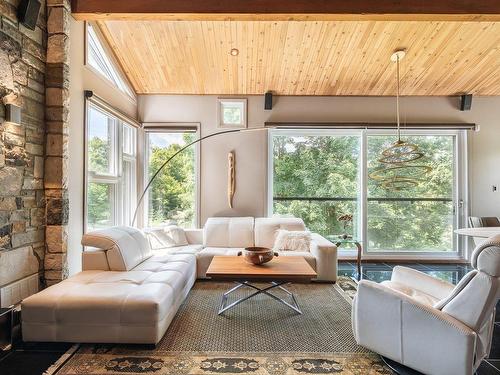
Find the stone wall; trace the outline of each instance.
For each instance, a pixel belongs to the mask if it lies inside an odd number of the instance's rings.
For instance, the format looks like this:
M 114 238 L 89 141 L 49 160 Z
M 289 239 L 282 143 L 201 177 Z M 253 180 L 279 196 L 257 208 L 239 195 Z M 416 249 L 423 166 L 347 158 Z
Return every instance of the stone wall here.
M 68 276 L 67 251 L 67 244 L 68 238 L 67 231 L 69 204 L 67 188 L 68 184 L 68 172 L 67 168 L 68 160 L 69 98 L 69 52 L 70 6 L 68 0 L 47 0 L 47 31 L 48 35 L 47 58 L 46 87 L 46 152 L 44 181 L 46 200 L 46 218 L 47 222 L 45 236 L 46 240 L 45 271 L 45 281 L 47 285 L 55 284 Z
M 21 108 L 22 113 L 20 124 L 5 122 L 5 105 L 0 105 L 0 286 L 7 284 L 24 277 L 42 271 L 45 255 L 45 227 L 46 221 L 44 183 L 45 133 L 45 86 L 47 35 L 46 12 L 45 4 L 42 5 L 36 29 L 32 31 L 19 24 L 16 13 L 19 0 L 0 0 L 0 96 L 5 103 L 17 103 Z

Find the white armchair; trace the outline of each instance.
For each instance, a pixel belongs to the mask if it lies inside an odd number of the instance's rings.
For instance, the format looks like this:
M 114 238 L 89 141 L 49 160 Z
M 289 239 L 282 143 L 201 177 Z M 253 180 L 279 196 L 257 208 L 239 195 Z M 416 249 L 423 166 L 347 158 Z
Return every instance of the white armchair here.
M 352 320 L 353 330 L 357 343 L 386 357 L 425 374 L 440 375 L 472 375 L 484 358 L 488 356 L 490 350 L 496 304 L 499 296 L 500 268 L 500 236 L 495 236 L 481 244 L 474 251 L 471 262 L 474 268 L 455 286 L 415 270 L 403 267 L 395 267 L 391 280 L 379 284 L 369 281 L 361 281 L 353 305 Z

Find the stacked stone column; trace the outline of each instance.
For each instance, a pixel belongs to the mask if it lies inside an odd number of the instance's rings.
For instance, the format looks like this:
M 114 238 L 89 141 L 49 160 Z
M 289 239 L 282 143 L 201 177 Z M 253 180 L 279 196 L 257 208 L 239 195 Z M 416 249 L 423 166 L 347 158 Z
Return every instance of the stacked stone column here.
M 46 204 L 46 230 L 45 234 L 46 250 L 44 265 L 45 271 L 45 279 L 47 286 L 54 284 L 67 277 L 68 273 L 67 258 L 67 240 L 69 203 L 67 188 L 68 170 L 67 166 L 68 158 L 68 133 L 69 125 L 68 121 L 69 109 L 69 50 L 70 6 L 68 0 L 47 0 L 47 33 L 48 37 L 47 48 L 46 86 L 46 109 L 45 113 L 46 125 L 46 149 L 44 181 Z

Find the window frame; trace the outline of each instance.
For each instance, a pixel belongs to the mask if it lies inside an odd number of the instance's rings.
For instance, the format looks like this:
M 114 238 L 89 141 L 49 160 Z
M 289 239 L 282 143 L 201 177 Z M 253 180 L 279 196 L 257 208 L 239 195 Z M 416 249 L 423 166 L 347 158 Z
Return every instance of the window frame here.
M 93 22 L 86 21 L 84 28 L 84 66 L 90 70 L 108 84 L 123 94 L 128 98 L 135 103 L 137 102 L 137 95 L 130 81 L 127 76 L 123 71 L 122 67 L 111 48 L 109 46 L 107 41 L 99 27 Z M 89 45 L 89 26 L 93 30 L 102 48 L 106 58 L 108 59 L 112 66 L 113 70 L 112 74 L 116 75 L 123 85 L 123 87 L 109 79 L 108 77 L 103 74 L 96 68 L 90 64 L 89 59 L 90 48 Z
M 247 103 L 249 101 L 245 98 L 217 98 L 217 128 L 222 129 L 243 129 L 247 128 L 248 121 L 247 120 Z M 223 107 L 224 103 L 238 103 L 243 106 L 241 122 L 238 124 L 224 123 L 224 119 L 222 107 Z
M 98 183 L 107 184 L 112 187 L 114 199 L 110 202 L 111 210 L 110 217 L 113 226 L 118 225 L 130 225 L 131 213 L 136 206 L 137 194 L 137 162 L 138 158 L 137 139 L 138 128 L 134 125 L 132 120 L 128 121 L 94 100 L 86 100 L 85 106 L 84 147 L 84 192 L 83 201 L 84 209 L 83 215 L 83 232 L 87 233 L 89 229 L 88 216 L 88 195 L 90 183 Z M 90 118 L 89 113 L 91 109 L 96 110 L 106 115 L 114 124 L 111 136 L 111 152 L 114 166 L 113 173 L 101 173 L 89 170 L 89 138 Z M 124 142 L 123 129 L 126 125 L 134 130 L 133 143 L 135 150 L 134 154 L 124 154 L 123 149 L 123 140 Z M 125 199 L 124 173 L 123 162 L 129 162 L 131 166 L 131 176 L 128 175 L 130 187 L 130 196 Z M 118 202 L 130 201 L 130 207 L 126 207 Z
M 341 129 L 270 129 L 268 133 L 268 171 L 267 176 L 268 180 L 267 195 L 267 216 L 273 216 L 274 152 L 273 137 L 278 135 L 287 136 L 338 136 L 347 135 L 360 137 L 359 183 L 361 188 L 358 194 L 360 206 L 360 215 L 361 221 L 358 225 L 363 249 L 363 257 L 367 259 L 410 259 L 414 258 L 423 259 L 463 259 L 469 254 L 468 241 L 453 232 L 453 251 L 446 252 L 428 251 L 368 251 L 367 225 L 368 193 L 368 180 L 367 157 L 368 137 L 376 135 L 394 135 L 394 130 L 376 129 L 353 130 Z M 468 147 L 467 130 L 444 130 L 414 129 L 408 130 L 402 129 L 402 136 L 415 135 L 426 135 L 433 136 L 446 135 L 454 137 L 454 177 L 453 186 L 454 230 L 461 227 L 465 226 L 469 211 L 468 202 L 468 159 L 467 155 Z M 339 248 L 339 255 L 349 257 L 356 256 L 356 250 L 346 250 Z
M 149 173 L 148 168 L 149 160 L 148 133 L 181 133 L 190 132 L 194 134 L 197 140 L 201 137 L 201 128 L 200 123 L 148 123 L 142 130 L 142 135 L 143 139 L 141 143 L 143 145 L 142 156 L 142 179 L 140 187 L 141 192 L 149 181 L 148 177 Z M 195 229 L 200 227 L 201 209 L 201 171 L 200 167 L 201 163 L 201 141 L 193 145 L 195 161 L 194 170 L 195 193 L 194 210 L 195 215 L 194 222 Z M 142 228 L 150 228 L 148 224 L 149 206 L 149 192 L 145 192 L 141 210 L 142 215 L 139 225 Z

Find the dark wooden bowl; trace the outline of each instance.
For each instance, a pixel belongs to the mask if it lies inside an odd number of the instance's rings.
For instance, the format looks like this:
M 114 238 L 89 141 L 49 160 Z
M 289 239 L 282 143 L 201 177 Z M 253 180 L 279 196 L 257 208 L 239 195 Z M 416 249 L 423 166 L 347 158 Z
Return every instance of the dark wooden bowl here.
M 245 261 L 250 264 L 259 265 L 266 263 L 272 260 L 276 256 L 277 258 L 278 254 L 271 249 L 263 247 L 248 247 L 238 253 L 238 256 L 243 256 Z

